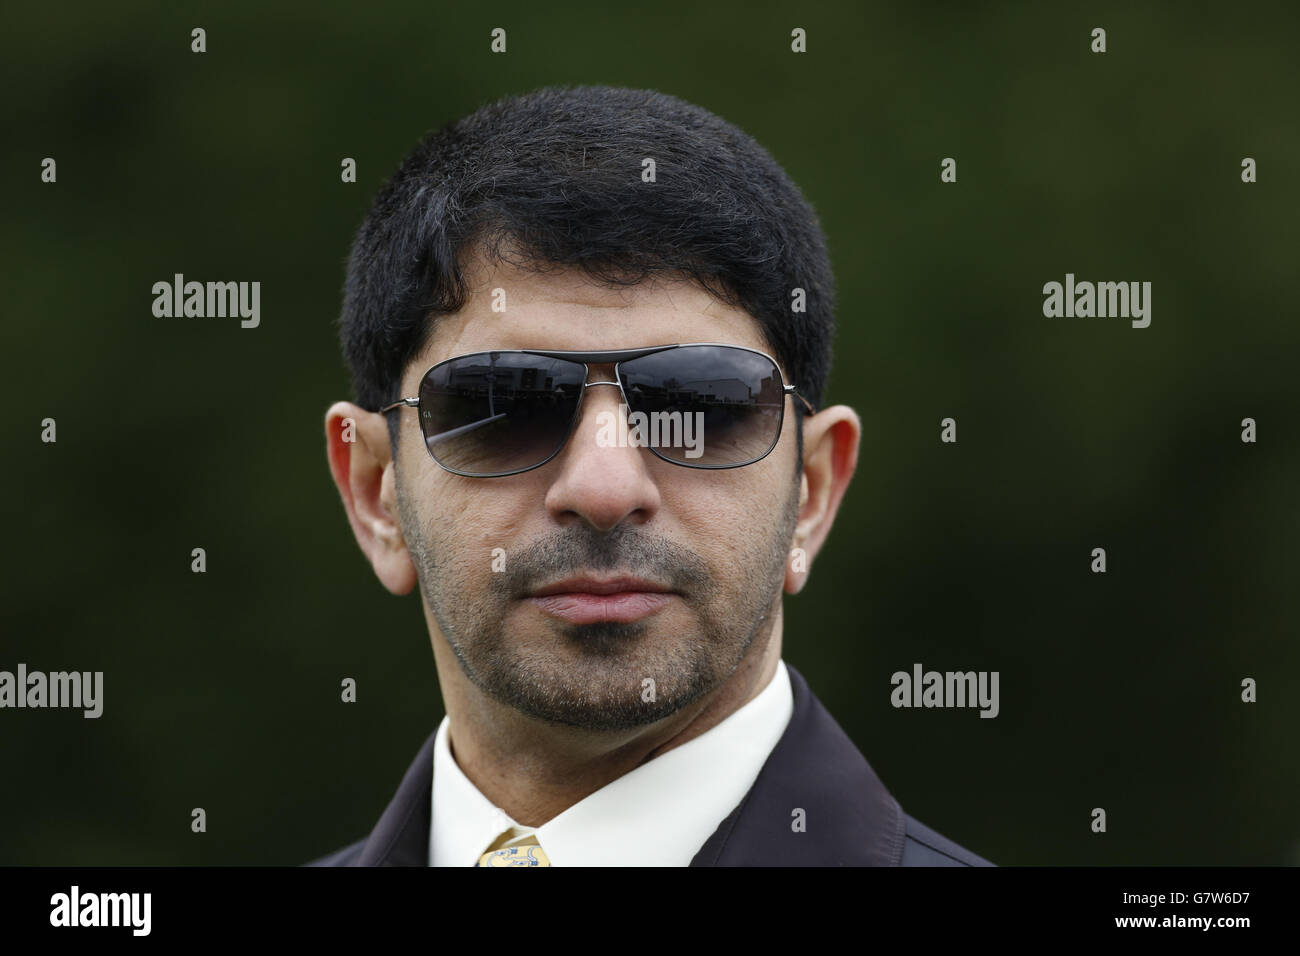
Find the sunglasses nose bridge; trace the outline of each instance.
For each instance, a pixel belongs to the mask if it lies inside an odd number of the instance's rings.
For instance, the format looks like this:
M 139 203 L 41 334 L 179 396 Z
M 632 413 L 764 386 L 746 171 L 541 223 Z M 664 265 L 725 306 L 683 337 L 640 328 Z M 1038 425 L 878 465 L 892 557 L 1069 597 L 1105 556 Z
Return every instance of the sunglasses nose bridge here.
M 614 423 L 626 421 L 618 411 L 619 407 L 627 408 L 627 401 L 621 380 L 598 380 L 583 383 L 569 433 L 563 448 L 568 449 L 578 443 L 601 445 L 600 435 L 608 430 Z M 595 404 L 586 400 L 587 390 L 598 386 L 614 386 L 617 390 L 612 409 L 597 397 L 606 393 L 596 392 Z M 623 447 L 623 442 L 618 442 L 617 447 Z
M 591 382 L 584 382 L 578 406 L 575 410 L 574 432 L 579 428 L 590 404 L 585 400 L 587 389 L 599 386 L 612 386 L 618 389 L 618 401 L 622 406 L 627 404 L 626 398 L 621 382 L 617 381 L 598 380 Z
M 620 363 L 583 363 L 586 373 L 583 384 L 582 394 L 585 398 L 587 388 L 599 386 L 614 386 L 618 388 L 622 404 L 627 404 L 627 399 L 620 376 Z M 607 379 L 599 379 L 595 381 L 585 381 L 586 376 L 590 376 L 594 370 L 601 371 L 611 377 Z

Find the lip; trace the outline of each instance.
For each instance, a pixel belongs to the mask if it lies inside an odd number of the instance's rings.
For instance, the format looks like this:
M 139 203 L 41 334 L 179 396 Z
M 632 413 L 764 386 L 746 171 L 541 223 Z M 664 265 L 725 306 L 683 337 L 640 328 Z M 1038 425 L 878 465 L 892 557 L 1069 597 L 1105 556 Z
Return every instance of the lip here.
M 559 594 L 577 594 L 608 595 L 632 592 L 657 593 L 671 593 L 671 589 L 648 580 L 627 576 L 611 578 L 598 578 L 585 576 L 566 579 L 532 592 L 531 597 L 540 597 Z
M 647 616 L 670 604 L 677 595 L 665 586 L 643 579 L 625 576 L 614 578 L 577 577 L 557 582 L 533 592 L 527 599 L 541 611 L 572 624 L 587 624 L 602 621 L 631 622 Z

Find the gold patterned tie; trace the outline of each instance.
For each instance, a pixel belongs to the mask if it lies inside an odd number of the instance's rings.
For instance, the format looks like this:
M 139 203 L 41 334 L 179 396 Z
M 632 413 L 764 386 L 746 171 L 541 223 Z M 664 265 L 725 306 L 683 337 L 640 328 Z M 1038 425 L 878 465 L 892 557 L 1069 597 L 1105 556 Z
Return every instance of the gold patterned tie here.
M 505 841 L 514 841 L 496 849 L 490 849 L 481 855 L 475 866 L 484 867 L 542 866 L 551 866 L 549 859 L 541 847 L 535 835 L 531 834 L 521 838 L 514 839 L 510 830 L 494 841 L 493 847 Z

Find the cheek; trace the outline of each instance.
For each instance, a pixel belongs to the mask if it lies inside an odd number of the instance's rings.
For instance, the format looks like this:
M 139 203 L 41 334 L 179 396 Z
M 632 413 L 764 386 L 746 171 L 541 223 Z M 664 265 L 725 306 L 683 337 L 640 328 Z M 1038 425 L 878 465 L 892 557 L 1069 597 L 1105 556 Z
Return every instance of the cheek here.
M 770 552 L 770 539 L 781 523 L 791 480 L 785 469 L 787 463 L 793 469 L 793 462 L 775 462 L 768 467 L 770 457 L 745 468 L 699 473 L 687 476 L 688 480 L 661 489 L 668 523 L 667 533 L 686 537 L 680 542 L 695 551 L 715 568 L 747 569 Z
M 467 479 L 443 473 L 425 476 L 418 492 L 424 496 L 419 508 L 433 546 L 439 547 L 448 566 L 470 569 L 486 569 L 516 548 L 529 544 L 528 515 L 536 515 L 544 490 L 525 486 L 515 478 L 499 479 Z

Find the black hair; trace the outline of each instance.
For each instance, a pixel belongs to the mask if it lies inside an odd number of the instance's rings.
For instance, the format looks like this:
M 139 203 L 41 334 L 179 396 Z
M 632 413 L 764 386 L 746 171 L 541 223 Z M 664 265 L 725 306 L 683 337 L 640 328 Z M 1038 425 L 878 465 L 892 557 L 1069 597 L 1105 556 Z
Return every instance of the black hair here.
M 593 280 L 627 286 L 658 276 L 685 276 L 728 305 L 739 306 L 755 318 L 769 350 L 804 396 L 818 409 L 830 372 L 835 283 L 817 214 L 779 164 L 751 136 L 702 108 L 661 92 L 603 86 L 550 87 L 504 98 L 423 137 L 378 193 L 355 239 L 347 267 L 339 332 L 357 403 L 372 411 L 398 399 L 404 369 L 427 344 L 436 316 L 462 309 L 468 294 L 463 268 L 470 253 L 540 272 L 557 267 L 581 267 Z M 391 446 L 396 455 L 400 415 L 388 415 Z M 643 159 L 654 159 L 655 181 L 643 182 Z M 803 289 L 803 311 L 793 310 L 795 289 Z M 802 461 L 802 429 L 798 427 L 799 457 Z M 796 416 L 805 411 L 795 398 Z

